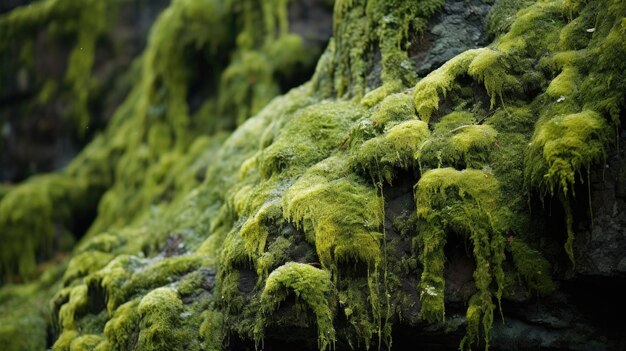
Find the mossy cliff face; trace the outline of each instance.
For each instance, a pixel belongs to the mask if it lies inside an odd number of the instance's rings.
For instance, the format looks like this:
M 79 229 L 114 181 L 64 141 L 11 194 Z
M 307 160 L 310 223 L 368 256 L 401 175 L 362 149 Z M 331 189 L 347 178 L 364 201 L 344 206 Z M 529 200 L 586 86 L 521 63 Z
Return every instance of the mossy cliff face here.
M 41 332 L 29 349 L 44 349 L 46 334 L 53 350 L 216 350 L 241 347 L 272 348 L 276 341 L 311 349 L 360 349 L 392 347 L 398 329 L 449 331 L 452 342 L 463 349 L 503 347 L 508 340 L 492 335 L 507 316 L 507 304 L 556 293 L 553 276 L 562 278 L 575 262 L 576 224 L 588 219 L 580 199 L 594 164 L 600 166 L 618 138 L 626 85 L 626 4 L 621 1 L 496 1 L 488 18 L 492 44 L 462 52 L 431 72 L 418 77 L 410 46 L 429 31 L 429 19 L 444 8 L 444 1 L 343 0 L 334 2 L 334 33 L 309 82 L 279 97 L 281 82 L 313 63 L 314 52 L 289 28 L 288 1 L 174 0 L 155 23 L 133 89 L 104 132 L 96 138 L 60 173 L 39 176 L 0 193 L 1 272 L 5 283 L 31 280 L 28 284 L 4 286 L 0 300 L 7 313 L 1 317 L 0 341 L 13 346 L 22 335 L 21 324 Z M 98 206 L 98 216 L 58 269 L 46 268 L 41 263 L 52 256 L 63 237 L 72 239 L 71 224 L 86 206 Z M 190 107 L 198 54 L 210 63 L 200 104 Z M 457 294 L 454 277 L 460 267 L 468 273 L 468 284 Z M 565 269 L 554 269 L 545 257 L 569 257 Z M 564 214 L 555 221 L 543 221 L 544 205 Z M 572 337 L 557 347 L 598 346 Z M 466 265 L 452 267 L 459 252 Z M 550 228 L 563 228 L 562 238 L 549 232 Z M 42 6 L 60 6 L 48 0 Z

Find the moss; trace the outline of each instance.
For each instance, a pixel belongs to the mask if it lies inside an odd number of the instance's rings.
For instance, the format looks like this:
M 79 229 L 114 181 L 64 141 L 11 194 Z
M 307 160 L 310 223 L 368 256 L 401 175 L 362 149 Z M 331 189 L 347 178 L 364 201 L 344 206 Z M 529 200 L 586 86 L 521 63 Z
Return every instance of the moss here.
M 255 328 L 255 337 L 258 343 L 263 337 L 263 330 L 268 318 L 291 293 L 296 297 L 296 306 L 303 305 L 309 308 L 315 314 L 318 336 L 318 346 L 321 351 L 334 346 L 335 338 L 335 331 L 333 325 L 334 308 L 331 302 L 331 285 L 330 276 L 327 272 L 305 264 L 290 262 L 274 270 L 267 279 L 261 298 L 260 317 Z M 295 307 L 300 310 L 304 308 Z
M 26 278 L 31 277 L 35 271 L 36 259 L 37 254 L 50 255 L 53 246 L 55 234 L 60 230 L 61 234 L 69 229 L 71 224 L 69 221 L 73 206 L 81 206 L 86 202 L 91 200 L 88 193 L 83 193 L 86 183 L 73 183 L 61 175 L 48 175 L 34 178 L 28 183 L 16 187 L 7 193 L 0 204 L 0 229 L 2 233 L 3 243 L 2 258 L 0 262 L 0 271 L 5 279 L 10 281 L 14 275 L 22 276 Z
M 63 281 L 66 282 L 70 282 L 74 280 L 85 276 L 102 268 L 112 260 L 114 256 L 110 254 L 101 252 L 85 252 L 75 256 L 71 259 L 67 269 L 64 274 Z
M 573 192 L 573 187 L 577 174 L 590 167 L 594 163 L 603 160 L 605 156 L 605 145 L 609 142 L 608 126 L 603 118 L 596 112 L 587 110 L 576 114 L 562 115 L 553 118 L 539 125 L 529 145 L 526 163 L 526 175 L 527 183 L 531 186 L 555 194 L 560 194 L 560 199 L 566 209 L 568 236 L 566 247 L 567 252 L 573 262 L 572 244 L 574 237 L 571 220 L 572 215 L 566 198 L 569 192 Z
M 384 94 L 389 96 L 387 96 L 376 106 L 372 115 L 371 119 L 375 127 L 381 129 L 390 123 L 397 123 L 402 122 L 416 118 L 415 110 L 410 95 L 403 93 L 398 93 L 396 94 Z
M 564 24 L 563 9 L 559 1 L 547 0 L 542 0 L 534 3 L 518 12 L 510 30 L 499 39 L 496 45 L 498 50 L 507 53 L 524 53 L 538 56 L 555 50 L 559 41 L 559 30 Z
M 495 106 L 497 96 L 502 99 L 502 95 L 505 91 L 520 92 L 520 85 L 516 78 L 509 74 L 510 68 L 506 66 L 506 61 L 503 54 L 495 50 L 484 49 L 473 59 L 468 68 L 467 73 L 479 82 L 483 83 L 487 92 L 491 99 L 491 109 Z
M 508 73 L 509 69 L 505 55 L 499 51 L 487 48 L 466 50 L 447 62 L 442 66 L 428 75 L 416 84 L 414 97 L 415 105 L 421 119 L 428 123 L 433 112 L 439 109 L 441 93 L 444 97 L 458 86 L 458 78 L 467 74 L 477 81 L 484 84 L 487 92 L 491 99 L 491 109 L 495 106 L 497 96 L 501 98 L 505 91 L 519 92 L 520 84 L 514 76 Z
M 430 134 L 426 123 L 418 120 L 412 120 L 400 123 L 390 128 L 381 136 L 367 140 L 353 153 L 351 162 L 357 167 L 369 174 L 374 180 L 384 179 L 391 183 L 393 179 L 393 169 L 398 168 L 411 169 L 415 164 L 414 154 L 418 151 L 422 143 Z
M 466 338 L 461 347 L 466 344 L 470 347 L 477 335 L 477 322 L 482 323 L 486 344 L 489 344 L 489 332 L 493 323 L 494 297 L 499 301 L 501 297 L 504 280 L 504 275 L 501 266 L 504 259 L 504 239 L 503 235 L 505 215 L 498 206 L 499 184 L 494 175 L 478 170 L 469 170 L 459 171 L 449 168 L 426 171 L 415 187 L 415 194 L 420 232 L 417 240 L 421 251 L 421 260 L 424 268 L 419 285 L 421 306 L 421 316 L 428 321 L 440 321 L 445 318 L 444 301 L 444 291 L 445 283 L 443 275 L 445 257 L 443 252 L 448 233 L 455 233 L 469 238 L 473 246 L 473 254 L 476 264 L 474 279 L 478 292 L 472 300 L 468 309 L 468 330 Z M 497 287 L 494 293 L 491 289 L 491 284 L 495 281 Z
M 429 0 L 414 4 L 399 0 L 389 1 L 346 0 L 335 2 L 333 30 L 334 40 L 330 45 L 334 48 L 327 59 L 319 62 L 327 67 L 318 66 L 318 75 L 313 79 L 317 86 L 323 83 L 330 94 L 339 97 L 345 96 L 361 98 L 369 91 L 379 87 L 367 87 L 367 79 L 373 63 L 366 58 L 375 55 L 371 48 L 376 47 L 380 48 L 381 64 L 380 80 L 384 83 L 377 94 L 370 95 L 366 100 L 366 104 L 372 104 L 368 100 L 376 101 L 375 95 L 386 94 L 402 87 L 415 84 L 416 76 L 407 52 L 411 35 L 418 35 L 425 29 L 428 19 L 437 11 L 443 7 L 444 2 L 440 0 Z
M 364 110 L 359 106 L 351 103 L 320 103 L 303 109 L 297 113 L 292 121 L 282 129 L 278 135 L 274 137 L 273 143 L 263 150 L 259 162 L 259 172 L 266 177 L 276 173 L 291 170 L 299 172 L 328 157 L 345 139 L 346 132 L 351 123 L 358 119 L 364 114 Z M 297 139 L 298 143 L 293 146 L 293 141 Z
M 487 166 L 491 160 L 491 155 L 498 144 L 497 139 L 498 133 L 494 128 L 488 125 L 478 125 L 473 114 L 465 112 L 454 112 L 443 117 L 435 128 L 435 133 L 421 145 L 420 149 L 415 153 L 415 157 L 419 161 L 420 167 L 423 171 L 434 168 L 447 167 L 470 168 L 480 169 Z
M 555 285 L 550 276 L 551 268 L 550 263 L 537 251 L 533 249 L 523 242 L 518 239 L 510 237 L 507 241 L 507 251 L 511 254 L 516 270 L 519 274 L 520 278 L 524 281 L 525 285 L 540 294 L 545 295 L 555 291 Z
M 31 256 L 23 271 L 33 270 L 55 225 L 74 218 L 79 204 L 96 203 L 103 193 L 96 221 L 74 251 L 63 284 L 54 288 L 52 319 L 59 322 L 57 348 L 134 349 L 222 349 L 229 337 L 260 343 L 268 327 L 295 326 L 291 314 L 307 314 L 300 322 L 315 319 L 320 350 L 341 342 L 353 348 L 391 346 L 391 328 L 417 303 L 397 292 L 405 289 L 401 277 L 423 270 L 418 288 L 422 320 L 435 323 L 445 318 L 444 246 L 452 235 L 468 240 L 476 267 L 474 274 L 476 293 L 467 303 L 467 333 L 460 348 L 489 345 L 494 313 L 509 281 L 545 295 L 554 290 L 549 263 L 528 242 L 542 237 L 524 200 L 536 191 L 542 199 L 553 192 L 564 204 L 570 229 L 575 218 L 570 203 L 576 175 L 603 158 L 610 143 L 611 121 L 618 122 L 623 101 L 623 3 L 603 0 L 580 3 L 572 13 L 558 1 L 520 1 L 502 12 L 507 14 L 494 28 L 495 41 L 490 47 L 466 51 L 416 83 L 417 78 L 408 59 L 409 41 L 419 35 L 443 1 L 336 1 L 334 34 L 311 82 L 265 104 L 280 90 L 278 82 L 307 63 L 300 38 L 289 33 L 285 2 L 177 0 L 159 19 L 143 58 L 136 87 L 114 117 L 107 131 L 55 178 L 34 179 L 11 189 L 0 201 L 0 229 L 10 228 L 7 242 Z M 416 211 L 400 221 L 383 196 L 399 189 L 381 184 L 415 168 Z M 205 80 L 212 82 L 202 108 L 192 115 L 187 103 L 197 56 L 216 63 Z M 386 232 L 394 222 L 404 241 L 414 234 L 414 253 L 393 245 L 397 239 Z M 3 256 L 3 274 L 16 275 L 18 256 Z M 37 311 L 18 320 L 37 329 L 44 319 Z M 205 274 L 208 266 L 217 270 L 216 288 Z M 588 23 L 597 23 L 592 35 L 578 33 Z M 296 301 L 295 309 L 279 309 L 292 296 Z M 35 238 L 32 248 L 15 238 Z M 490 99 L 489 107 L 482 102 L 482 85 Z M 44 221 L 30 215 L 29 209 L 45 214 Z M 61 184 L 59 192 L 51 191 L 53 184 Z M 4 328 L 12 338 L 15 328 Z M 572 253 L 572 235 L 566 250 Z
M 414 98 L 416 109 L 420 117 L 423 121 L 428 122 L 433 112 L 439 109 L 440 93 L 444 96 L 455 86 L 457 77 L 467 72 L 469 65 L 480 53 L 480 48 L 473 50 L 469 50 L 453 58 L 418 82 L 415 88 L 415 93 Z
M 283 210 L 285 217 L 293 220 L 297 225 L 305 230 L 314 243 L 322 266 L 332 271 L 336 271 L 337 263 L 358 262 L 374 266 L 380 259 L 380 235 L 377 231 L 381 223 L 380 210 L 382 205 L 375 189 L 365 185 L 353 176 L 344 176 L 349 170 L 347 161 L 334 157 L 319 163 L 306 172 L 301 178 L 288 189 L 284 196 Z
M 47 305 L 49 294 L 47 284 L 42 284 L 42 280 L 24 285 L 12 285 L 4 286 L 0 292 L 0 342 L 2 342 L 3 348 L 9 351 L 30 350 L 46 350 Z M 58 273 L 53 275 L 53 279 L 58 279 Z
M 136 335 L 140 317 L 137 310 L 140 301 L 132 300 L 118 307 L 105 326 L 103 335 L 104 334 L 107 340 L 108 345 L 112 348 L 119 349 L 129 349 L 133 347 L 135 342 L 134 337 Z
M 84 351 L 82 350 L 88 351 L 95 350 L 97 346 L 101 343 L 102 339 L 99 335 L 85 335 L 74 339 L 70 345 L 70 351 Z
M 169 288 L 159 288 L 152 291 L 142 298 L 137 308 L 141 318 L 139 324 L 140 330 L 138 337 L 136 350 L 182 350 L 185 335 L 180 333 L 180 328 L 178 327 L 180 315 L 183 309 L 182 302 L 175 291 Z
M 204 320 L 200 328 L 199 333 L 204 341 L 203 349 L 214 351 L 221 350 L 223 341 L 225 337 L 223 325 L 223 316 L 220 312 L 209 310 L 203 313 Z

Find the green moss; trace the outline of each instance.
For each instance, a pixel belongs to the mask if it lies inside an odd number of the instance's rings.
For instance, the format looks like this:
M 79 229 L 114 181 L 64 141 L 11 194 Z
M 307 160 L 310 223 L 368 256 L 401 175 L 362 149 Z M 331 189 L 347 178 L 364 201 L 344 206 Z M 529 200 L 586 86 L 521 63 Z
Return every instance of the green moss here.
M 204 319 L 200 328 L 199 333 L 204 341 L 203 349 L 214 351 L 222 350 L 222 345 L 225 335 L 223 325 L 223 316 L 220 312 L 210 310 L 203 312 L 203 317 Z
M 496 147 L 498 133 L 494 128 L 488 125 L 477 125 L 473 114 L 465 112 L 454 112 L 443 117 L 435 128 L 435 133 L 421 145 L 415 154 L 422 170 L 444 167 L 473 168 L 479 169 L 488 165 L 491 160 L 491 155 Z
M 169 288 L 159 288 L 152 291 L 142 298 L 137 308 L 141 318 L 139 323 L 140 329 L 136 349 L 139 350 L 183 350 L 183 342 L 185 339 L 185 335 L 181 333 L 179 328 L 180 316 L 183 310 L 183 305 L 177 293 L 173 290 Z
M 444 96 L 455 86 L 457 77 L 467 72 L 467 70 L 472 61 L 482 52 L 479 48 L 474 50 L 469 50 L 453 58 L 418 82 L 415 88 L 415 93 L 414 98 L 416 109 L 420 117 L 423 121 L 428 122 L 433 112 L 439 109 L 440 93 Z
M 72 351 L 88 351 L 95 350 L 97 346 L 101 343 L 102 337 L 95 335 L 85 335 L 79 337 L 75 339 L 71 342 L 69 350 Z
M 107 340 L 108 345 L 112 348 L 119 349 L 131 349 L 134 345 L 134 335 L 136 335 L 140 319 L 137 309 L 139 304 L 138 300 L 132 300 L 118 307 L 112 315 L 110 319 L 106 324 L 104 330 L 104 334 Z
M 380 238 L 381 234 L 377 232 L 382 220 L 380 216 L 381 200 L 377 195 L 376 190 L 362 183 L 353 175 L 345 176 L 349 171 L 348 163 L 344 159 L 333 157 L 319 163 L 310 169 L 285 192 L 283 207 L 284 216 L 292 220 L 307 233 L 314 243 L 322 266 L 335 272 L 338 263 L 358 262 L 368 265 L 376 265 L 380 259 Z
M 524 200 L 536 191 L 542 199 L 552 193 L 562 201 L 570 230 L 574 219 L 570 202 L 577 175 L 604 157 L 611 140 L 611 122 L 619 121 L 624 89 L 623 2 L 600 0 L 577 4 L 572 12 L 559 1 L 520 1 L 501 12 L 506 14 L 495 26 L 492 46 L 464 52 L 418 82 L 409 59 L 409 41 L 416 38 L 443 1 L 336 1 L 334 34 L 311 82 L 265 104 L 280 90 L 278 82 L 305 64 L 309 55 L 298 37 L 288 32 L 286 1 L 246 1 L 177 0 L 159 19 L 143 58 L 137 85 L 108 127 L 65 171 L 54 177 L 33 179 L 8 191 L 0 204 L 0 233 L 12 250 L 27 252 L 23 270 L 17 256 L 2 255 L 3 275 L 32 271 L 58 224 L 75 217 L 79 204 L 96 203 L 102 193 L 97 220 L 75 250 L 62 284 L 54 288 L 52 319 L 60 328 L 56 349 L 222 349 L 229 336 L 261 343 L 267 327 L 296 325 L 288 314 L 307 314 L 298 322 L 315 320 L 320 350 L 340 341 L 353 348 L 391 345 L 391 327 L 417 304 L 404 294 L 403 275 L 423 270 L 418 288 L 422 320 L 433 323 L 445 319 L 445 244 L 452 235 L 468 241 L 475 264 L 476 293 L 467 303 L 467 333 L 460 347 L 466 349 L 489 342 L 496 307 L 510 281 L 543 295 L 554 290 L 549 263 L 528 242 L 542 237 Z M 403 170 L 415 169 L 416 212 L 398 217 L 384 200 L 389 182 Z M 186 103 L 197 57 L 216 63 L 205 80 L 212 82 L 202 108 L 192 115 Z M 19 322 L 37 329 L 45 318 L 20 306 L 6 318 L 22 313 Z M 392 222 L 404 240 L 414 234 L 414 253 L 395 246 L 399 239 L 386 233 Z M 217 269 L 216 287 L 205 273 L 208 266 Z M 292 295 L 296 301 L 295 309 L 278 309 Z M 15 328 L 2 326 L 0 334 L 15 337 Z M 484 106 L 481 84 L 489 97 L 491 106 Z M 572 231 L 565 250 L 572 255 Z
M 502 95 L 505 91 L 520 92 L 520 85 L 516 78 L 509 74 L 510 68 L 506 66 L 506 61 L 503 54 L 495 50 L 484 49 L 473 59 L 468 68 L 467 73 L 476 80 L 483 83 L 486 89 L 488 94 L 491 98 L 491 109 L 495 106 L 497 96 L 502 100 Z
M 255 328 L 255 337 L 258 342 L 262 340 L 264 327 L 271 315 L 288 296 L 292 294 L 296 297 L 296 308 L 301 311 L 306 307 L 312 311 L 316 319 L 318 338 L 318 346 L 320 350 L 325 350 L 334 346 L 335 338 L 335 331 L 333 325 L 334 308 L 331 302 L 332 293 L 330 276 L 327 272 L 305 264 L 290 262 L 278 268 L 271 273 L 267 280 L 261 296 L 261 308 L 259 309 L 260 317 Z
M 414 155 L 419 149 L 423 142 L 430 134 L 426 123 L 418 120 L 412 120 L 400 123 L 390 128 L 381 136 L 367 140 L 353 153 L 351 161 L 357 168 L 361 169 L 370 175 L 374 180 L 384 179 L 391 184 L 393 178 L 393 172 L 394 168 L 412 169 L 415 164 L 415 160 Z
M 50 255 L 53 247 L 55 234 L 60 230 L 62 235 L 68 230 L 71 224 L 69 220 L 74 206 L 84 206 L 86 201 L 90 201 L 90 194 L 85 192 L 86 183 L 73 183 L 61 175 L 47 175 L 33 178 L 27 183 L 14 188 L 3 197 L 0 206 L 0 230 L 3 239 L 2 252 L 0 263 L 0 271 L 5 279 L 10 281 L 16 275 L 28 278 L 35 272 L 36 258 L 37 254 Z
M 474 279 L 478 291 L 470 303 L 468 310 L 468 328 L 467 335 L 461 347 L 472 345 L 477 335 L 477 322 L 482 323 L 485 343 L 489 344 L 489 332 L 493 323 L 494 297 L 499 301 L 502 295 L 504 276 L 501 266 L 504 259 L 504 214 L 498 206 L 499 190 L 499 183 L 492 174 L 477 170 L 459 171 L 449 168 L 426 171 L 415 187 L 415 194 L 420 233 L 417 238 L 418 246 L 421 250 L 421 260 L 424 268 L 419 285 L 421 306 L 421 316 L 428 321 L 440 321 L 445 318 L 444 299 L 445 281 L 443 275 L 445 258 L 444 249 L 447 235 L 453 233 L 469 238 L 473 246 L 473 254 L 476 264 Z M 492 292 L 492 282 L 498 287 Z
M 608 142 L 607 123 L 598 113 L 587 110 L 579 113 L 557 116 L 540 124 L 534 134 L 528 149 L 526 174 L 527 180 L 532 186 L 554 193 L 561 191 L 566 195 L 571 191 L 577 173 L 590 167 L 592 163 L 602 160 L 605 156 L 605 146 Z
M 507 239 L 507 251 L 511 254 L 516 270 L 526 286 L 542 295 L 549 294 L 555 290 L 555 285 L 550 276 L 551 268 L 550 263 L 537 251 L 533 249 L 523 242 L 518 239 L 512 238 Z
M 259 171 L 263 176 L 268 177 L 279 172 L 299 172 L 326 158 L 345 141 L 347 131 L 351 123 L 362 117 L 364 111 L 360 106 L 350 103 L 319 103 L 303 109 L 296 114 L 293 118 L 274 138 L 273 143 L 262 151 L 259 163 Z M 295 139 L 299 142 L 294 143 Z
M 334 40 L 331 44 L 332 49 L 326 60 L 320 60 L 316 76 L 313 80 L 318 86 L 326 86 L 323 90 L 331 95 L 339 97 L 345 96 L 360 98 L 370 91 L 379 88 L 376 93 L 372 92 L 365 100 L 365 104 L 372 104 L 389 93 L 398 91 L 403 87 L 415 84 L 416 76 L 407 52 L 412 35 L 419 35 L 426 27 L 428 19 L 443 6 L 444 1 L 440 0 L 423 1 L 416 4 L 400 0 L 388 1 L 347 0 L 335 2 L 333 30 Z M 381 88 L 367 86 L 367 80 L 373 65 L 369 57 L 376 54 L 371 51 L 373 47 L 379 47 L 381 58 L 381 66 L 380 78 L 383 84 Z
M 397 123 L 402 122 L 416 118 L 415 110 L 410 95 L 403 93 L 392 94 L 387 93 L 385 98 L 374 109 L 371 119 L 375 127 L 381 129 L 390 123 Z

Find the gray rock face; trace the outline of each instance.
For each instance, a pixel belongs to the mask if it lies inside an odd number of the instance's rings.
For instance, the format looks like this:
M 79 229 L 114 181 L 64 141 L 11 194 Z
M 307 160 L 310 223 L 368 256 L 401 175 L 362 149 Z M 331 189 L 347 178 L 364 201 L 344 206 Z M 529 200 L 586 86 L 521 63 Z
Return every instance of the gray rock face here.
M 592 220 L 588 223 L 582 223 L 577 231 L 576 242 L 577 259 L 576 270 L 578 274 L 607 276 L 616 275 L 626 276 L 626 152 L 623 146 L 626 140 L 623 136 L 620 141 L 620 151 L 615 151 L 608 157 L 604 167 L 599 166 L 591 172 L 591 192 Z M 586 202 L 589 201 L 581 196 L 577 201 Z
M 431 20 L 425 33 L 414 42 L 411 48 L 411 58 L 415 63 L 419 77 L 423 76 L 440 66 L 453 57 L 467 50 L 482 47 L 488 44 L 488 37 L 486 32 L 487 20 L 491 5 L 480 0 L 446 0 L 444 9 Z

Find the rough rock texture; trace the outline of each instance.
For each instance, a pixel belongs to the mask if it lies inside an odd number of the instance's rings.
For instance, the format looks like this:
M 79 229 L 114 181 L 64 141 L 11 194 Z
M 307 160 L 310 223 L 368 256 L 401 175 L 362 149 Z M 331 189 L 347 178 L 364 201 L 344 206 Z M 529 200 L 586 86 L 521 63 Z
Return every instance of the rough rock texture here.
M 130 79 L 131 90 L 104 129 L 63 170 L 0 189 L 0 343 L 12 350 L 165 350 L 406 349 L 495 349 L 624 350 L 624 236 L 624 142 L 626 73 L 626 3 L 618 0 L 519 0 L 473 1 L 339 0 L 335 2 L 235 0 L 176 0 L 155 20 L 147 46 Z M 42 13 L 64 22 L 66 11 L 78 11 L 87 20 L 101 2 L 83 1 L 91 7 L 65 7 L 63 0 L 46 0 L 26 11 L 13 11 L 0 19 L 0 35 L 16 36 Z M 71 83 L 81 82 L 87 61 L 77 59 L 68 69 Z M 325 33 L 333 34 L 319 60 L 317 56 Z M 77 42 L 91 43 L 95 32 L 86 31 Z M 70 83 L 71 92 L 83 103 L 87 97 Z
M 411 52 L 411 57 L 415 62 L 418 75 L 424 76 L 455 56 L 467 50 L 482 47 L 488 44 L 487 19 L 492 3 L 480 1 L 447 0 L 442 10 L 431 19 L 425 32 L 412 43 Z

